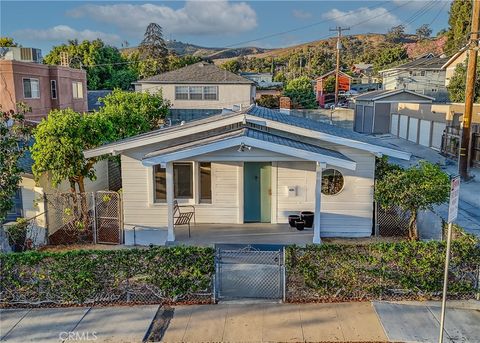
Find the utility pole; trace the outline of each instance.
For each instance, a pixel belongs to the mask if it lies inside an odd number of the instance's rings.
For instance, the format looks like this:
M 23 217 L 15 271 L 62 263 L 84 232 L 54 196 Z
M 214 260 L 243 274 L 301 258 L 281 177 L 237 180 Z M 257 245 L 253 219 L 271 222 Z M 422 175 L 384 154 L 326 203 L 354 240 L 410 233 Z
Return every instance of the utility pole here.
M 470 154 L 471 128 L 473 105 L 475 94 L 476 71 L 477 67 L 477 59 L 479 42 L 480 12 L 480 0 L 473 0 L 472 18 L 471 31 L 469 39 L 468 60 L 465 96 L 465 109 L 463 117 L 462 134 L 462 138 L 459 153 L 459 174 L 463 180 L 469 180 L 469 175 L 468 174 Z
M 335 92 L 335 107 L 336 107 L 338 103 L 339 83 L 340 61 L 340 51 L 342 47 L 341 42 L 342 31 L 346 31 L 351 29 L 348 27 L 343 28 L 339 26 L 338 25 L 335 29 L 330 28 L 330 31 L 336 31 L 337 33 L 336 55 L 336 71 Z

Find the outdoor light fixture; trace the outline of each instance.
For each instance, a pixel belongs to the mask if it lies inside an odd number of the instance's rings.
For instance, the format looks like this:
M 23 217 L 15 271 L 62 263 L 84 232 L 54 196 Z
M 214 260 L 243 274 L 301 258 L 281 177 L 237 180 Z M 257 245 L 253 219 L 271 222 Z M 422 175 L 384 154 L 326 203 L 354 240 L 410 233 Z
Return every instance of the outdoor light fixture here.
M 243 143 L 242 142 L 237 150 L 239 152 L 244 152 L 246 150 L 250 151 L 251 150 L 251 146 L 249 146 Z

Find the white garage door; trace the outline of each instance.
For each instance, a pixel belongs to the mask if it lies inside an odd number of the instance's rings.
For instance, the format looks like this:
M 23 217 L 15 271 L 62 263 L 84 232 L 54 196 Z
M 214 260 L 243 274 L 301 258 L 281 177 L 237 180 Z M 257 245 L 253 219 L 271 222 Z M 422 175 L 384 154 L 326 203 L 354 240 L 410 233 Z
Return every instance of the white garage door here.
M 418 118 L 410 118 L 410 121 L 408 131 L 408 140 L 413 142 L 416 143 L 417 143 L 418 128 L 418 122 L 419 122 Z
M 431 121 L 425 120 L 420 120 L 420 127 L 419 140 L 419 144 L 428 147 L 430 146 L 430 139 Z
M 399 128 L 399 137 L 406 139 L 407 137 L 408 118 L 408 116 L 402 115 L 400 115 Z
M 438 149 L 439 150 L 441 149 L 441 145 L 443 132 L 447 124 L 438 122 L 433 122 L 432 137 L 432 148 Z
M 391 134 L 395 135 L 396 137 L 398 134 L 398 116 L 399 118 L 398 114 L 392 114 L 391 119 L 391 126 L 390 130 Z

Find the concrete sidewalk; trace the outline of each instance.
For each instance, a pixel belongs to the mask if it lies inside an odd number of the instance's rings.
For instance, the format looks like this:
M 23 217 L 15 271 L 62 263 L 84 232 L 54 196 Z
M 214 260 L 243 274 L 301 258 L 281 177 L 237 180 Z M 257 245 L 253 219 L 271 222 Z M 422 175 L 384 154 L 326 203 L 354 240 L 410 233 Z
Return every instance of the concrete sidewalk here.
M 161 342 L 367 342 L 436 342 L 438 338 L 439 302 L 403 302 L 399 303 L 379 302 L 363 303 L 287 304 L 258 303 L 252 304 L 233 304 L 178 306 L 172 308 L 155 306 L 59 308 L 39 309 L 0 309 L 0 342 L 64 342 L 85 340 L 99 342 L 142 342 L 149 333 Z M 450 301 L 447 316 L 445 342 L 461 342 L 480 343 L 480 306 L 478 301 L 458 303 Z
M 324 342 L 328 341 L 343 342 L 347 341 L 378 342 L 386 342 L 387 338 L 371 303 L 327 303 L 325 304 L 229 304 L 198 306 L 179 306 L 174 308 L 173 317 L 164 323 L 165 332 L 162 338 L 164 342 L 190 342 L 195 341 L 210 342 L 214 341 L 231 342 Z

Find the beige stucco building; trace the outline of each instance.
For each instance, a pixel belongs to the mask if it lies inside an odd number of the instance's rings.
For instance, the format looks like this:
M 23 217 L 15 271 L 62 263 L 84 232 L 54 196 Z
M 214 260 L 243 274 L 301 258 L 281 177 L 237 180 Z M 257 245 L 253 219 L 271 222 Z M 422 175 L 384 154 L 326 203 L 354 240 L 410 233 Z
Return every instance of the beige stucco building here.
M 134 83 L 136 91 L 145 92 L 162 92 L 163 98 L 170 101 L 172 110 L 219 110 L 236 106 L 245 108 L 252 104 L 255 98 L 255 86 L 253 81 L 247 79 L 211 64 L 204 62 L 200 62 L 179 69 L 140 80 Z

